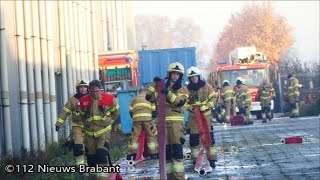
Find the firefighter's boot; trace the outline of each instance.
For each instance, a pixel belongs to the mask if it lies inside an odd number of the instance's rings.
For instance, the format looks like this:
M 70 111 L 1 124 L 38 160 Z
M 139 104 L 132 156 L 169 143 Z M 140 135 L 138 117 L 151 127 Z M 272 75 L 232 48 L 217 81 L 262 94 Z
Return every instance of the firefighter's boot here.
M 267 121 L 266 114 L 264 112 L 262 115 L 262 123 L 266 123 Z
M 262 114 L 261 112 L 262 118 L 262 123 L 266 123 L 267 122 L 266 119 L 267 119 L 266 114 L 264 111 L 264 108 L 262 108 L 263 110 Z
M 268 118 L 270 122 L 272 118 L 272 116 L 267 114 L 267 118 Z
M 130 155 L 127 155 L 127 158 L 126 159 L 130 161 L 131 160 L 135 160 L 136 159 L 136 155 L 138 154 L 134 154 Z
M 151 154 L 150 157 L 152 159 L 158 159 L 158 154 Z
M 215 160 L 210 160 L 209 162 L 211 167 L 214 168 L 216 167 L 215 162 L 217 161 Z

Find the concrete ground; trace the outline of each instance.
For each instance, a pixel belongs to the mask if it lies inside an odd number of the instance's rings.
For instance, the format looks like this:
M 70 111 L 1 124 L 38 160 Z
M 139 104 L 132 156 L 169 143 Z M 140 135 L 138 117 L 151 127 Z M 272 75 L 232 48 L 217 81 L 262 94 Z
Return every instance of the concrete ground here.
M 215 124 L 215 132 L 216 144 L 218 151 L 218 158 L 217 167 L 208 175 L 201 177 L 194 172 L 191 160 L 185 160 L 186 178 L 191 179 L 300 179 L 319 179 L 320 175 L 320 146 L 319 142 L 320 128 L 320 117 L 310 117 L 290 119 L 291 118 L 275 116 L 275 119 L 264 124 L 259 120 L 255 120 L 254 125 L 242 126 L 234 126 L 219 124 Z M 159 179 L 158 161 L 145 160 L 132 168 L 122 168 L 122 174 L 125 179 Z M 282 143 L 282 139 L 291 136 L 301 136 L 304 142 L 300 144 L 286 144 Z

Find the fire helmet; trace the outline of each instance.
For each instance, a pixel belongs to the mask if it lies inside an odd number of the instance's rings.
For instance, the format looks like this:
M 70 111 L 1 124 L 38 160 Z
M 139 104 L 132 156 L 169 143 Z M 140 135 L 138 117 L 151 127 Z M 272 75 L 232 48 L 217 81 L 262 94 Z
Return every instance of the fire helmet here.
M 242 77 L 238 76 L 240 77 L 237 77 L 236 81 L 241 81 L 239 82 L 243 83 L 243 81 Z
M 170 72 L 168 73 L 173 72 L 177 72 L 182 74 L 183 76 L 184 72 L 184 68 L 182 64 L 178 62 L 173 62 L 175 63 L 171 63 L 168 67 L 167 72 Z
M 84 79 L 80 79 L 82 80 L 78 80 L 76 83 L 76 88 L 81 87 L 79 86 L 84 86 L 88 87 L 89 85 L 88 86 L 88 81 Z
M 187 76 L 190 77 L 196 76 L 200 76 L 200 71 L 197 67 L 191 66 L 187 71 Z
M 230 84 L 228 80 L 224 80 L 222 83 L 222 85 L 227 84 L 229 85 Z

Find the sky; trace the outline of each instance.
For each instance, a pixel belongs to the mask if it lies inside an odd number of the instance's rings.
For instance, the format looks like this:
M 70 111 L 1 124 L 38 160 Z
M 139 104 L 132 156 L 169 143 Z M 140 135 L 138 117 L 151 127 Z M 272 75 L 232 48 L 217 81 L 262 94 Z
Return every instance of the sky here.
M 157 14 L 174 18 L 187 17 L 193 18 L 200 27 L 203 35 L 203 43 L 206 43 L 208 46 L 213 48 L 216 44 L 220 35 L 231 16 L 231 14 L 239 12 L 250 1 L 134 1 L 133 4 L 135 14 Z M 286 18 L 289 25 L 294 28 L 293 36 L 295 41 L 293 47 L 297 56 L 304 61 L 309 62 L 316 61 L 320 62 L 319 57 L 319 1 L 273 1 L 273 5 L 276 13 Z

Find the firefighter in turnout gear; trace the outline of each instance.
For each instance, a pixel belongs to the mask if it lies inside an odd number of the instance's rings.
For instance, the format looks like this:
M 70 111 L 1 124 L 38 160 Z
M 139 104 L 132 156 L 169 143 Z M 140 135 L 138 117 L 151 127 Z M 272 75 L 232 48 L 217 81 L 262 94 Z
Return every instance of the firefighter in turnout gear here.
M 233 117 L 236 113 L 236 107 L 235 96 L 235 92 L 234 92 L 232 87 L 230 86 L 229 81 L 225 80 L 222 83 L 222 89 L 221 96 L 223 103 L 223 105 L 225 109 L 225 117 L 224 122 L 229 123 L 230 123 L 231 114 Z
M 263 118 L 262 123 L 266 123 L 266 119 L 269 119 L 271 122 L 272 117 L 271 110 L 271 101 L 274 95 L 274 90 L 272 84 L 267 82 L 267 79 L 263 79 L 263 81 L 261 85 L 259 87 L 259 96 L 261 108 L 262 120 Z
M 213 169 L 215 167 L 215 163 L 217 160 L 215 142 L 212 123 L 211 124 L 212 115 L 211 110 L 214 106 L 216 101 L 216 95 L 215 91 L 212 86 L 207 83 L 200 78 L 200 71 L 198 68 L 191 66 L 187 71 L 187 75 L 190 82 L 187 87 L 189 92 L 189 96 L 193 100 L 189 99 L 188 103 L 187 108 L 189 112 L 188 124 L 190 131 L 190 137 L 189 135 L 191 153 L 191 157 L 195 163 L 201 147 L 200 142 L 199 128 L 196 120 L 196 116 L 194 112 L 194 107 L 198 105 L 200 106 L 200 110 L 204 113 L 205 118 L 207 121 L 209 132 L 210 132 L 211 144 L 210 153 L 210 160 L 209 158 L 210 165 Z M 192 103 L 189 101 L 195 101 Z M 213 171 L 211 169 L 207 171 Z
M 245 115 L 245 124 L 253 124 L 252 116 L 250 111 L 251 109 L 251 104 L 252 100 L 249 89 L 248 89 L 247 85 L 243 84 L 243 79 L 240 77 L 239 76 L 236 80 L 237 87 L 236 100 L 237 106 L 239 110 L 239 114 L 241 114 Z
M 55 125 L 56 127 L 56 131 L 58 131 L 69 115 L 72 115 L 72 133 L 73 145 L 72 145 L 74 157 L 75 157 L 75 165 L 77 166 L 83 164 L 85 164 L 84 149 L 84 144 L 83 123 L 81 119 L 80 112 L 79 99 L 84 96 L 88 93 L 88 81 L 84 80 L 78 80 L 76 86 L 76 94 L 68 99 L 67 103 L 64 105 L 63 110 L 58 117 L 58 119 Z
M 182 64 L 177 62 L 170 64 L 167 70 L 168 75 L 168 79 L 166 82 L 165 87 L 160 92 L 166 94 L 166 145 L 166 167 L 167 179 L 185 179 L 185 171 L 183 161 L 184 161 L 182 144 L 183 145 L 185 141 L 184 136 L 184 129 L 183 125 L 184 113 L 185 109 L 184 106 L 188 97 L 188 91 L 186 87 L 181 85 L 182 78 L 184 73 L 184 68 Z M 158 94 L 156 90 L 156 82 L 160 80 L 160 77 L 155 77 L 154 80 L 155 82 L 150 85 L 147 92 L 146 96 L 146 100 L 152 102 L 156 102 Z
M 303 86 L 298 82 L 300 81 L 291 74 L 289 74 L 287 78 L 288 78 L 289 82 L 288 94 L 290 105 L 292 110 L 291 113 L 290 118 L 299 117 L 299 104 L 300 92 L 300 88 Z
M 220 96 L 221 98 L 221 93 L 222 91 L 220 87 L 218 85 L 217 90 L 217 102 L 215 108 L 214 118 L 215 118 L 217 122 L 222 123 L 225 121 L 225 113 L 224 104 L 222 99 L 219 99 L 219 94 L 220 92 Z
M 107 137 L 110 132 L 112 128 L 111 125 L 113 121 L 117 119 L 119 115 L 119 107 L 117 102 L 113 95 L 105 93 L 100 91 L 100 83 L 98 80 L 94 80 L 89 83 L 89 94 L 81 98 L 80 99 L 80 106 L 81 110 L 80 112 L 84 123 L 85 145 L 86 154 L 87 158 L 87 162 L 89 166 L 97 166 L 95 165 L 104 166 L 108 166 L 108 161 L 107 157 L 109 152 L 108 151 L 108 142 Z M 104 172 L 102 173 L 94 173 L 97 175 L 97 179 L 104 179 L 108 178 L 108 174 Z
M 146 135 L 147 145 L 150 155 L 151 159 L 156 159 L 158 156 L 158 148 L 157 141 L 155 133 L 157 127 L 155 125 L 152 121 L 153 115 L 153 111 L 155 111 L 155 106 L 145 99 L 146 94 L 146 90 L 143 86 L 139 91 L 139 95 L 135 97 L 131 100 L 129 111 L 130 111 L 130 115 L 133 119 L 133 128 L 131 136 L 129 139 L 127 155 L 127 160 L 134 160 L 136 157 L 139 144 L 139 136 L 141 132 L 142 128 L 145 131 Z

